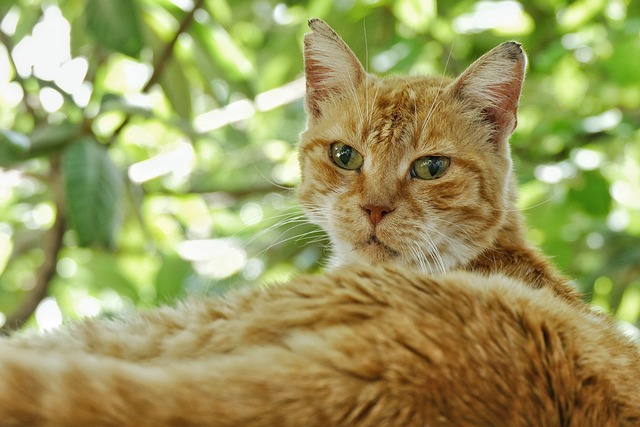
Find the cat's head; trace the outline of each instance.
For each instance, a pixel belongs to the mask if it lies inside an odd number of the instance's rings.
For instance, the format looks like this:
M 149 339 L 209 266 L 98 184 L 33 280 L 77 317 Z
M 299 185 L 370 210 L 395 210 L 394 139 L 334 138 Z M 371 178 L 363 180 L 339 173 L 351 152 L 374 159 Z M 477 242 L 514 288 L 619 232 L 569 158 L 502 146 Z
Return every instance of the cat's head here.
M 308 128 L 301 134 L 299 153 L 302 177 L 298 195 L 307 216 L 329 234 L 333 245 L 332 264 L 338 266 L 357 261 L 380 263 L 390 262 L 415 266 L 429 272 L 444 271 L 466 263 L 492 244 L 499 230 L 505 226 L 507 212 L 514 210 L 514 186 L 508 140 L 516 125 L 516 113 L 527 59 L 519 44 L 514 42 L 504 43 L 481 57 L 456 79 L 441 77 L 389 77 L 384 79 L 368 74 L 351 50 L 333 30 L 321 20 L 314 19 L 309 22 L 311 30 L 303 39 L 307 93 Z

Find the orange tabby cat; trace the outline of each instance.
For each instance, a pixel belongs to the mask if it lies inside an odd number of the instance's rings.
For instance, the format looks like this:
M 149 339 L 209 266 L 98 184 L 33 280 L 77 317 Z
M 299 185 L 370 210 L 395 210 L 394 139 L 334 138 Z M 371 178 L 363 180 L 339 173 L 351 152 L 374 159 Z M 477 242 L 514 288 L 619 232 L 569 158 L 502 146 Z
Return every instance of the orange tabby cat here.
M 310 218 L 328 232 L 334 245 L 333 270 L 318 277 L 304 276 L 266 290 L 253 288 L 232 292 L 223 299 L 187 301 L 179 306 L 136 313 L 120 320 L 90 319 L 48 334 L 17 337 L 0 342 L 0 426 L 563 426 L 640 426 L 640 354 L 607 317 L 594 314 L 577 298 L 565 279 L 525 241 L 521 220 L 514 207 L 515 189 L 507 141 L 515 126 L 517 104 L 524 75 L 525 57 L 518 43 L 505 43 L 486 54 L 455 80 L 444 78 L 391 78 L 382 80 L 367 74 L 344 42 L 321 20 L 312 20 L 305 40 L 308 128 L 301 136 L 300 157 L 303 178 L 298 194 Z

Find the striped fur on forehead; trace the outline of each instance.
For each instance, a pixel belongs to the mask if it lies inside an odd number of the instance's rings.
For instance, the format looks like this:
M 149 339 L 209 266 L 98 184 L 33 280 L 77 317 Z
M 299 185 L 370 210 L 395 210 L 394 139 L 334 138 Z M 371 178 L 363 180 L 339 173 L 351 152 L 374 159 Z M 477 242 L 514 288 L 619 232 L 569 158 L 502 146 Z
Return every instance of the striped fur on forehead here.
M 373 93 L 370 100 L 365 98 L 367 115 L 363 118 L 361 133 L 373 144 L 384 142 L 392 144 L 412 130 L 412 125 L 415 124 L 417 99 L 417 95 L 414 89 L 409 86 L 394 84 L 393 80 L 382 80 L 376 79 L 368 85 L 368 91 Z

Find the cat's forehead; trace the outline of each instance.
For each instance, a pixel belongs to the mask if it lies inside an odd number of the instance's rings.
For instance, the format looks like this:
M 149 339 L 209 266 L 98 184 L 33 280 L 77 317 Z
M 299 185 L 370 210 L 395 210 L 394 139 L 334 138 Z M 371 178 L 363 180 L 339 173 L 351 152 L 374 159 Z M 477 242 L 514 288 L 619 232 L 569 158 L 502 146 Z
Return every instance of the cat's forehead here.
M 430 107 L 435 99 L 441 95 L 446 87 L 452 80 L 443 76 L 415 76 L 411 77 L 393 76 L 383 78 L 371 77 L 367 79 L 360 92 L 361 97 L 369 98 L 375 108 L 383 110 L 391 106 L 397 109 L 404 109 L 412 113 L 416 108 Z
M 336 121 L 334 129 L 336 133 L 348 130 L 351 135 L 384 151 L 403 145 L 409 144 L 415 146 L 424 141 L 428 134 L 439 137 L 442 133 L 436 124 L 440 119 L 432 121 L 431 119 L 442 115 L 442 110 L 446 108 L 447 98 L 443 92 L 451 80 L 445 77 L 388 77 L 384 79 L 372 78 L 367 81 L 356 98 L 352 100 L 353 108 L 341 110 L 351 112 L 342 118 L 349 123 L 347 127 L 342 120 Z
M 325 115 L 305 132 L 303 141 L 340 141 L 352 146 L 362 153 L 385 158 L 385 161 L 393 161 L 437 152 L 443 154 L 453 152 L 456 148 L 452 140 L 456 139 L 454 127 L 455 107 L 446 89 L 453 79 L 439 76 L 392 76 L 381 78 L 369 75 L 360 87 L 351 86 L 340 100 L 325 110 Z

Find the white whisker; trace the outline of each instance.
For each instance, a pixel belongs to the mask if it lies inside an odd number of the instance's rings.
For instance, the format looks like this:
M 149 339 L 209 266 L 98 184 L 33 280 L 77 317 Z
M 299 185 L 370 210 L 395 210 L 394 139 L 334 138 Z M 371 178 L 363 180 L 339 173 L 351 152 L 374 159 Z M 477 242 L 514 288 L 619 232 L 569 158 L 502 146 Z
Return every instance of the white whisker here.
M 285 190 L 289 192 L 294 191 L 295 191 L 295 187 L 289 187 L 279 184 L 265 176 L 259 169 L 255 163 L 251 164 L 254 168 L 262 178 L 270 184 L 279 189 Z
M 305 237 L 319 232 L 319 230 L 312 230 L 301 234 L 300 234 L 283 239 L 279 239 L 287 233 L 285 232 L 280 234 L 274 243 L 271 244 L 255 255 L 255 257 L 259 257 L 266 252 L 277 246 L 292 240 L 297 239 L 296 241 Z M 291 228 L 289 231 L 293 230 L 305 224 L 300 224 Z
M 303 215 L 298 215 L 293 217 L 292 217 L 276 223 L 259 232 L 250 239 L 245 242 L 242 246 L 243 249 L 245 249 L 255 241 L 266 234 L 276 229 L 293 224 L 298 224 L 293 227 L 289 229 L 294 229 L 298 227 L 309 223 Z M 234 236 L 229 236 L 228 239 L 232 239 Z
M 368 118 L 370 124 L 373 120 L 373 113 L 375 109 L 375 105 L 381 85 L 380 81 L 375 81 L 376 86 L 376 90 L 374 94 L 374 96 L 372 100 L 371 109 Z
M 419 139 L 422 140 L 427 128 L 432 115 L 436 108 L 438 103 L 438 98 L 441 92 L 445 78 L 445 76 L 443 75 L 440 80 L 440 83 L 433 102 L 430 108 L 424 121 L 419 135 Z M 451 56 L 453 48 L 453 42 L 452 46 L 449 52 L 445 65 L 443 74 L 447 74 L 446 73 Z

